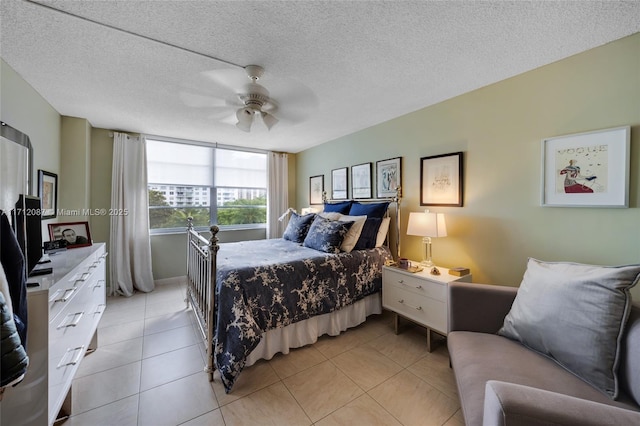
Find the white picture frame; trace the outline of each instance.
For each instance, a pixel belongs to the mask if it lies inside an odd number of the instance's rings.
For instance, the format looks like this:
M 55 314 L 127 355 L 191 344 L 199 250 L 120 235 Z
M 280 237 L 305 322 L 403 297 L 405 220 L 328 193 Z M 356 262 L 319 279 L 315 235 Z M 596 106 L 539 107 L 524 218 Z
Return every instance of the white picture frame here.
M 542 159 L 541 205 L 547 207 L 586 207 L 629 208 L 630 138 L 630 125 L 612 128 L 554 137 L 543 139 L 541 143 Z

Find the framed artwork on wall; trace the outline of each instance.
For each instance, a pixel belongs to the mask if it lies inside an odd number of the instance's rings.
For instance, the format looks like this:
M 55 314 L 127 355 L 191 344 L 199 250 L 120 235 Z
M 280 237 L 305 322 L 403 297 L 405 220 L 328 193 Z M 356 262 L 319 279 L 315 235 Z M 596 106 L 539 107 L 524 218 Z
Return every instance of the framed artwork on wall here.
M 425 206 L 448 206 L 461 207 L 463 204 L 463 152 L 457 152 L 456 153 L 446 154 L 421 158 L 420 177 L 421 175 L 420 188 L 420 205 Z
M 310 199 L 310 205 L 316 205 L 323 204 L 324 200 L 323 201 L 324 183 L 324 175 L 318 175 L 310 177 L 310 187 L 309 191 Z
M 41 205 L 42 219 L 46 219 L 55 218 L 57 215 L 57 208 L 58 178 L 57 174 L 52 173 L 42 170 L 38 170 L 38 196 L 41 201 Z
M 365 164 L 356 165 L 351 167 L 352 195 L 353 199 L 363 199 L 372 198 L 372 176 L 371 171 L 372 167 L 372 163 L 363 163 Z
M 88 221 L 82 222 L 73 222 L 48 224 L 49 236 L 51 241 L 64 240 L 67 242 L 67 248 L 76 248 L 80 247 L 91 246 L 92 244 Z
M 345 166 L 344 168 L 336 169 L 332 170 L 332 191 L 331 198 L 335 200 L 348 199 L 348 176 L 347 169 Z
M 629 204 L 630 142 L 630 126 L 619 127 L 563 136 L 554 137 L 542 140 L 542 165 L 541 202 L 542 206 L 563 207 L 604 207 L 627 208 Z
M 397 189 L 401 187 L 401 167 L 402 157 L 395 158 L 379 161 L 376 162 L 376 198 L 384 198 L 393 197 L 397 194 Z

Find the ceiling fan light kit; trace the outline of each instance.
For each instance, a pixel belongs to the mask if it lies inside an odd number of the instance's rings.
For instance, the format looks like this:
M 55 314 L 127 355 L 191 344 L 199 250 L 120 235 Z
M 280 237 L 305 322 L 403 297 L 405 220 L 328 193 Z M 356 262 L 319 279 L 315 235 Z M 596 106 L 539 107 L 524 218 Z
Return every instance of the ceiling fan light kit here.
M 213 113 L 210 117 L 236 127 L 245 132 L 251 132 L 252 128 L 257 131 L 264 130 L 262 125 L 254 126 L 255 121 L 262 122 L 268 131 L 276 125 L 294 125 L 308 119 L 317 108 L 318 101 L 313 91 L 303 84 L 293 79 L 269 77 L 267 85 L 269 90 L 257 81 L 264 75 L 264 69 L 256 64 L 234 69 L 221 69 L 202 72 L 203 76 L 209 80 L 209 86 L 205 86 L 202 91 L 196 93 L 181 92 L 181 97 L 184 103 L 191 107 L 211 109 Z M 223 118 L 220 114 L 225 114 Z
M 245 93 L 237 95 L 244 106 L 236 111 L 236 117 L 238 121 L 235 126 L 246 132 L 250 132 L 251 127 L 256 116 L 260 115 L 268 131 L 280 120 L 262 109 L 269 106 L 274 106 L 270 98 L 269 91 L 263 86 L 256 82 L 264 74 L 264 69 L 257 65 L 250 65 L 244 68 L 251 82 L 245 85 L 243 89 Z

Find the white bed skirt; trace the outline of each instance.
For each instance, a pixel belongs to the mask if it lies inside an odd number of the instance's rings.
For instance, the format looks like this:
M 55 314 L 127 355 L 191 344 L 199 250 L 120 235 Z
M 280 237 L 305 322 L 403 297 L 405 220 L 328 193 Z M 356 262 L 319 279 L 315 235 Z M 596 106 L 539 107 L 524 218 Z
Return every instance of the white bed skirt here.
M 282 328 L 271 330 L 263 333 L 261 341 L 255 349 L 247 357 L 246 366 L 252 365 L 260 359 L 270 359 L 277 353 L 289 354 L 289 348 L 296 348 L 315 343 L 319 337 L 326 334 L 335 336 L 349 328 L 354 327 L 366 321 L 366 317 L 373 314 L 378 314 L 382 313 L 381 298 L 381 293 L 377 292 L 341 310 L 307 319 Z

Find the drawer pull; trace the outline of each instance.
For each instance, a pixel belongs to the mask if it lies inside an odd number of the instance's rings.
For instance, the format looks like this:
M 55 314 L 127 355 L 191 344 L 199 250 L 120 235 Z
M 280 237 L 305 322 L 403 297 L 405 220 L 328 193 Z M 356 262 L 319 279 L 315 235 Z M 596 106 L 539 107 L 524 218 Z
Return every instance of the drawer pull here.
M 84 351 L 85 345 L 71 349 L 68 349 L 67 351 L 57 366 L 57 368 L 59 368 L 70 365 L 75 365 L 79 362 L 82 357 Z M 77 351 L 76 355 L 69 362 L 65 362 L 65 361 L 68 357 L 68 355 Z
M 398 301 L 398 302 L 404 305 L 419 311 L 423 310 L 421 306 L 413 306 L 404 302 L 404 299 L 402 299 Z
M 74 314 L 68 316 L 72 316 L 72 320 L 65 324 L 62 324 L 57 327 L 57 329 L 69 327 L 76 327 L 80 321 L 80 320 L 84 314 L 84 311 L 80 312 L 78 312 Z
M 101 288 L 105 282 L 105 280 L 98 280 L 97 284 L 94 287 L 93 285 L 93 289 Z
M 104 309 L 106 308 L 106 304 L 99 304 L 97 307 L 96 312 L 95 310 L 94 315 L 100 314 L 104 313 Z
M 75 282 L 83 282 L 87 280 L 91 275 L 91 272 L 88 271 L 88 272 L 83 273 L 79 279 L 75 280 Z
M 66 302 L 73 294 L 77 289 L 77 287 L 73 287 L 69 289 L 67 289 L 65 290 L 62 297 L 59 298 L 54 300 L 54 302 Z
M 403 285 L 411 288 L 418 289 L 422 289 L 422 286 L 420 285 L 414 286 L 404 283 L 404 280 L 399 280 L 398 282 Z

